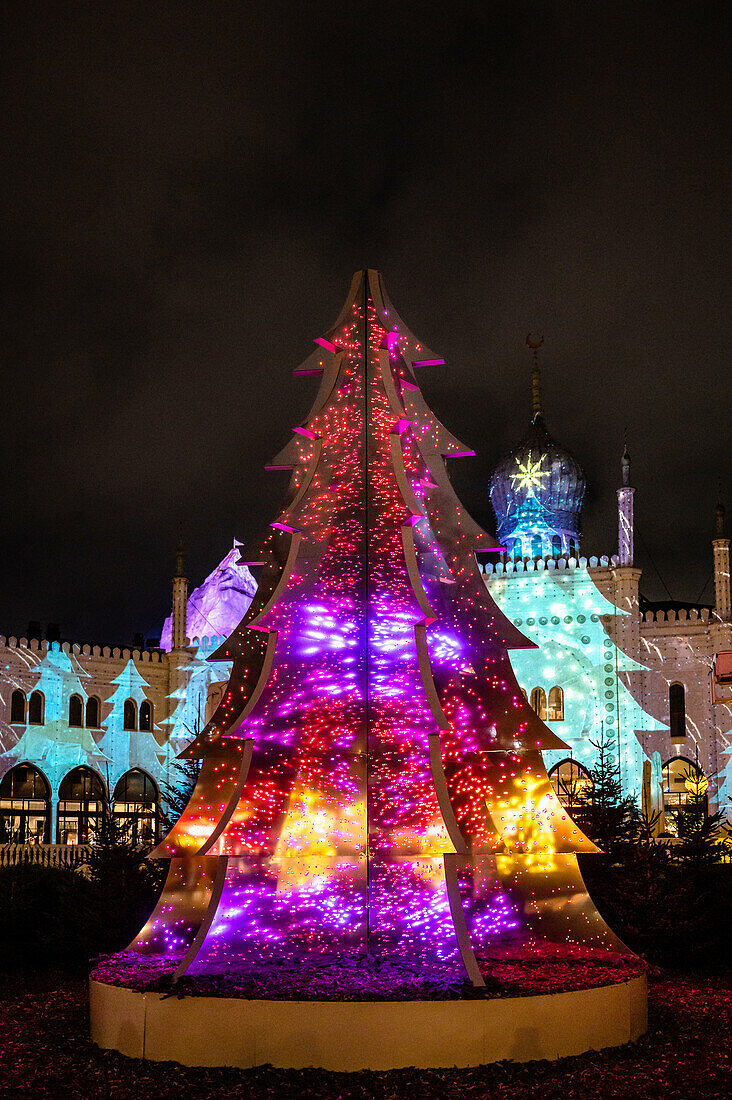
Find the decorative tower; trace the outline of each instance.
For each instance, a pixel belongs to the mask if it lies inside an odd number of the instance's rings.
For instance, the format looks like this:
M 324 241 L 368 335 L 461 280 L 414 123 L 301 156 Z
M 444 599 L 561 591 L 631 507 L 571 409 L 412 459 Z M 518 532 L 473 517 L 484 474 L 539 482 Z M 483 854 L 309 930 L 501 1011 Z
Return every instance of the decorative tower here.
M 715 510 L 715 536 L 712 542 L 714 561 L 715 607 L 716 613 L 722 621 L 729 622 L 732 618 L 732 607 L 730 581 L 730 540 L 725 535 L 725 512 L 720 493 L 720 497 Z
M 632 566 L 634 555 L 634 488 L 630 486 L 630 457 L 626 444 L 621 460 L 622 486 L 617 490 L 618 504 L 618 553 L 621 566 Z
M 185 554 L 181 539 L 176 552 L 176 570 L 172 584 L 173 599 L 172 604 L 172 646 L 175 651 L 184 648 L 187 642 L 187 606 L 188 582 L 185 573 Z
M 586 486 L 583 471 L 574 457 L 551 437 L 546 428 L 542 407 L 538 349 L 543 345 L 543 338 L 528 335 L 525 342 L 532 352 L 532 416 L 530 428 L 520 443 L 500 461 L 493 474 L 490 485 L 491 502 L 496 516 L 498 537 L 513 559 L 569 556 L 576 557 L 579 553 L 579 519 Z

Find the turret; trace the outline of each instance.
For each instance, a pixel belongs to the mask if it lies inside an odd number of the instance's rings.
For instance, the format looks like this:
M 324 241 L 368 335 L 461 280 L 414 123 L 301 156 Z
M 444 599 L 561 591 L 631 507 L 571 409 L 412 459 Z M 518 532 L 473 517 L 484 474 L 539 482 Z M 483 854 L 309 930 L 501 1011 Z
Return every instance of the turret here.
M 567 555 L 575 557 L 579 554 L 580 515 L 585 489 L 585 479 L 581 468 L 570 452 L 551 437 L 545 425 L 541 396 L 541 384 L 538 352 L 544 338 L 527 336 L 526 343 L 532 353 L 531 390 L 531 419 L 528 432 L 515 448 L 502 458 L 492 474 L 489 492 L 496 519 L 498 536 L 512 558 L 536 558 Z
M 728 623 L 732 618 L 732 605 L 730 583 L 730 539 L 725 537 L 725 510 L 720 496 L 715 509 L 715 536 L 712 540 L 714 567 L 715 601 L 715 610 L 720 619 Z
M 618 504 L 618 553 L 621 566 L 632 566 L 634 553 L 634 488 L 630 486 L 630 457 L 626 444 L 621 460 L 621 487 L 617 490 Z
M 180 541 L 176 553 L 176 570 L 172 583 L 172 646 L 173 650 L 184 648 L 187 643 L 187 610 L 188 582 L 185 573 L 185 555 L 183 545 Z

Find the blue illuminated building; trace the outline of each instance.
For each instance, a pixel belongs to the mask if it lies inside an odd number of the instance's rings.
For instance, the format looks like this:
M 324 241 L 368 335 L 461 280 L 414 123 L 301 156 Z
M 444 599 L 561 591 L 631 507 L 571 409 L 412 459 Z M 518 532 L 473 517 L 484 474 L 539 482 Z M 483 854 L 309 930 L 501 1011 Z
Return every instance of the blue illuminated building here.
M 542 409 L 538 360 L 535 347 L 532 384 L 533 394 L 532 418 L 528 431 L 517 447 L 504 456 L 495 469 L 490 484 L 490 496 L 497 523 L 497 536 L 513 559 L 572 556 L 578 553 L 580 538 L 580 515 L 586 488 L 586 481 L 580 465 L 569 451 L 554 440 L 547 430 Z
M 533 350 L 531 419 L 525 436 L 497 465 L 490 481 L 490 496 L 504 553 L 485 568 L 485 580 L 493 599 L 538 649 L 511 651 L 511 661 L 521 686 L 539 714 L 568 746 L 567 750 L 544 753 L 556 789 L 587 785 L 601 738 L 610 743 L 625 794 L 632 795 L 647 811 L 666 810 L 659 827 L 674 831 L 674 811 L 702 788 L 709 806 L 730 813 L 732 728 L 732 614 L 730 606 L 729 541 L 724 535 L 722 505 L 717 505 L 714 550 L 714 604 L 650 603 L 640 592 L 642 576 L 634 561 L 634 489 L 630 484 L 630 458 L 626 449 L 621 460 L 621 484 L 618 490 L 618 553 L 589 559 L 581 554 L 581 511 L 587 482 L 575 457 L 549 434 L 543 416 L 537 351 L 542 341 L 528 341 Z

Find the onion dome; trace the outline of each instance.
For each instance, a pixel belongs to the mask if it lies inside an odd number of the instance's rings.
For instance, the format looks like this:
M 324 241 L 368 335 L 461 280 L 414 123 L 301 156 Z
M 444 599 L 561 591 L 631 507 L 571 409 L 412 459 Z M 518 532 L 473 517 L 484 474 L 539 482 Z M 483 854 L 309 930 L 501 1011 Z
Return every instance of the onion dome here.
M 532 384 L 533 417 L 528 431 L 519 444 L 501 459 L 493 473 L 490 484 L 491 503 L 496 517 L 498 537 L 510 555 L 515 558 L 569 555 L 576 556 L 579 549 L 581 510 L 587 483 L 580 465 L 571 453 L 553 439 L 546 428 L 541 407 L 539 372 L 536 352 L 542 341 L 534 342 L 527 336 L 527 344 L 534 349 Z

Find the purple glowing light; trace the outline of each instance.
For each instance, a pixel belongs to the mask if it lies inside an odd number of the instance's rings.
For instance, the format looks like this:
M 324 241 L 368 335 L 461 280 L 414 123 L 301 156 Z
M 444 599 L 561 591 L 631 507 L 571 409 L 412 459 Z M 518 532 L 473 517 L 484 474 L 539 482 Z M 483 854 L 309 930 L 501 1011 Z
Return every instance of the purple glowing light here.
M 214 837 L 219 851 L 203 903 L 207 916 L 188 971 L 200 976 L 304 958 L 362 954 L 478 969 L 473 953 L 505 935 L 524 934 L 542 920 L 530 874 L 538 835 L 544 860 L 555 859 L 545 824 L 559 805 L 543 773 L 536 793 L 527 781 L 542 770 L 533 743 L 545 729 L 518 689 L 506 651 L 522 639 L 491 603 L 473 553 L 479 533 L 452 492 L 437 450 L 448 436 L 407 376 L 409 368 L 398 349 L 399 333 L 383 330 L 372 297 L 355 289 L 333 343 L 320 337 L 316 343 L 338 354 L 331 386 L 296 433 L 319 444 L 297 447 L 288 499 L 271 528 L 296 537 L 266 536 L 260 585 L 251 609 L 229 641 L 235 664 L 224 698 L 204 732 L 227 766 L 227 799 L 220 797 L 220 780 L 208 766 L 188 822 L 191 853 Z M 170 932 L 158 937 L 164 951 L 180 947 L 174 915 L 183 909 L 180 866 L 167 885 L 155 916 Z M 567 863 L 548 891 L 549 909 L 561 884 L 570 898 L 586 897 Z M 251 756 L 238 788 L 231 747 L 245 740 Z M 532 895 L 531 905 L 513 904 L 524 892 Z M 416 361 L 415 366 L 444 364 L 437 359 Z

